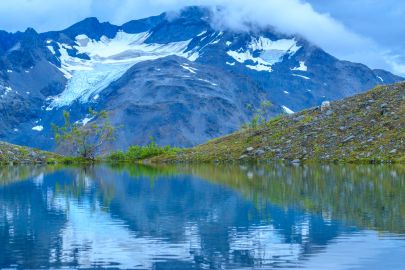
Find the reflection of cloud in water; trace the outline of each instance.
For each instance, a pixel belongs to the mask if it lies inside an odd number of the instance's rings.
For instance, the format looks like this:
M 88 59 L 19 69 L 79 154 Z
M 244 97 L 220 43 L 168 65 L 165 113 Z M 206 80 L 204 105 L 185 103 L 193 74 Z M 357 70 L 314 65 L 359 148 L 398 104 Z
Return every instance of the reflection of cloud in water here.
M 177 243 L 170 242 L 163 238 L 157 238 L 145 236 L 140 236 L 135 232 L 131 231 L 123 221 L 111 218 L 109 214 L 98 209 L 94 209 L 88 204 L 83 202 L 79 205 L 74 202 L 69 202 L 68 221 L 62 233 L 63 249 L 62 263 L 70 263 L 73 257 L 74 252 L 78 250 L 76 259 L 81 267 L 90 267 L 95 264 L 105 266 L 114 262 L 125 268 L 151 268 L 155 262 L 161 261 L 174 260 L 184 261 L 194 263 L 194 254 L 201 254 L 203 248 L 201 242 L 198 225 L 189 223 L 183 229 L 185 238 Z M 272 225 L 254 226 L 247 231 L 239 231 L 235 228 L 230 228 L 229 233 L 230 255 L 234 252 L 248 252 L 252 254 L 254 259 L 264 263 L 288 257 L 290 261 L 298 261 L 300 253 L 300 244 L 287 243 Z M 58 209 L 63 200 L 56 198 Z
M 331 242 L 324 251 L 318 254 L 314 254 L 310 259 L 305 261 L 302 267 L 303 269 L 320 270 L 326 269 L 331 270 L 356 269 L 365 269 L 369 270 L 376 269 L 399 269 L 397 263 L 402 260 L 405 253 L 405 246 L 399 247 L 398 244 L 399 238 L 394 240 L 386 234 L 385 236 L 374 231 L 362 231 L 352 235 L 343 234 Z M 405 267 L 405 261 L 403 261 L 402 266 Z
M 74 202 L 69 202 L 68 221 L 62 232 L 62 252 L 63 256 L 62 262 L 68 264 L 74 257 L 82 267 L 107 266 L 118 263 L 120 267 L 127 268 L 152 269 L 155 263 L 173 260 L 194 263 L 194 255 L 202 253 L 202 244 L 198 224 L 188 224 L 183 228 L 185 238 L 177 243 L 171 242 L 163 238 L 156 238 L 149 236 L 140 236 L 135 232 L 131 231 L 123 221 L 111 218 L 110 214 L 99 209 L 93 209 L 90 204 L 83 202 L 79 205 Z M 386 254 L 401 253 L 404 249 L 398 250 L 398 245 L 391 239 L 380 236 L 376 232 L 370 231 L 358 232 L 354 234 L 343 234 L 329 243 L 326 249 L 314 254 L 302 254 L 302 243 L 287 243 L 274 226 L 270 225 L 253 226 L 247 231 L 241 231 L 236 228 L 229 228 L 229 258 L 232 262 L 232 255 L 236 252 L 248 252 L 255 261 L 255 265 L 268 265 L 276 263 L 282 266 L 299 266 L 308 269 L 347 269 L 347 267 L 368 264 L 371 269 L 378 269 L 372 264 Z M 297 226 L 296 231 L 304 235 L 310 230 L 308 220 L 304 219 Z M 57 200 L 59 205 L 62 200 Z
M 248 251 L 257 262 L 270 263 L 281 258 L 292 261 L 298 261 L 301 251 L 300 244 L 296 243 L 286 243 L 284 238 L 280 236 L 272 225 L 265 225 L 250 228 L 247 232 L 238 232 L 235 228 L 230 231 L 231 238 L 230 239 L 230 253 L 234 253 L 236 251 Z
M 142 236 L 142 237 L 137 236 L 136 232 L 133 232 L 128 229 L 124 222 L 111 218 L 109 214 L 98 209 L 94 211 L 89 204 L 81 204 L 79 207 L 76 203 L 70 202 L 69 207 L 68 221 L 62 233 L 63 245 L 64 263 L 69 263 L 72 258 L 76 248 L 78 249 L 78 263 L 83 267 L 91 267 L 93 264 L 108 265 L 113 262 L 119 263 L 120 267 L 129 268 L 151 268 L 154 262 L 166 259 L 171 259 L 185 261 L 193 261 L 193 257 L 192 250 L 201 248 L 198 229 L 195 225 L 189 224 L 184 228 L 186 239 L 179 243 L 170 243 L 163 239 Z

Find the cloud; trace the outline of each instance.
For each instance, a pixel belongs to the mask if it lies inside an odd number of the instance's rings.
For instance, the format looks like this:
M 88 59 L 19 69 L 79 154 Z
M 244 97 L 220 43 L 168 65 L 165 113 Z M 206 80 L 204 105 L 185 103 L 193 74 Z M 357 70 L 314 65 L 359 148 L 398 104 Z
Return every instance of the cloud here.
M 400 55 L 396 55 L 393 51 L 386 49 L 370 38 L 354 32 L 328 14 L 315 11 L 313 7 L 307 2 L 296 0 L 210 0 L 208 1 L 189 1 L 198 4 L 204 4 L 220 5 L 225 8 L 217 12 L 213 22 L 218 26 L 239 30 L 249 30 L 249 25 L 252 24 L 263 28 L 269 26 L 275 27 L 278 31 L 289 34 L 298 34 L 335 56 L 341 59 L 367 64 L 372 68 L 378 68 L 387 69 L 397 74 L 405 75 L 404 65 Z
M 177 10 L 185 6 L 194 5 L 202 5 L 219 6 L 224 7 L 215 13 L 213 23 L 216 27 L 225 28 L 241 31 L 248 30 L 250 25 L 261 27 L 273 26 L 278 31 L 289 34 L 299 34 L 338 58 L 366 64 L 373 68 L 383 68 L 405 76 L 404 60 L 405 56 L 393 52 L 394 47 L 384 48 L 369 37 L 355 32 L 327 13 L 316 11 L 308 1 L 317 2 L 318 7 L 322 1 L 318 0 L 193 0 L 103 0 L 82 0 L 78 1 L 66 0 L 14 0 L 14 1 L 0 1 L 0 28 L 5 28 L 9 30 L 14 30 L 32 26 L 41 31 L 64 28 L 86 17 L 96 16 L 105 21 L 120 24 L 132 19 L 142 18 L 170 10 Z M 366 3 L 375 0 L 360 0 Z M 370 14 L 377 12 L 369 10 Z
M 0 1 L 0 28 L 9 31 L 25 30 L 28 27 L 33 27 L 38 30 L 41 31 L 61 29 L 70 24 L 76 19 L 85 17 L 91 13 L 91 0 L 87 0 L 75 1 L 74 5 L 71 0 L 60 0 L 56 1 L 46 0 L 15 0 L 11 1 Z

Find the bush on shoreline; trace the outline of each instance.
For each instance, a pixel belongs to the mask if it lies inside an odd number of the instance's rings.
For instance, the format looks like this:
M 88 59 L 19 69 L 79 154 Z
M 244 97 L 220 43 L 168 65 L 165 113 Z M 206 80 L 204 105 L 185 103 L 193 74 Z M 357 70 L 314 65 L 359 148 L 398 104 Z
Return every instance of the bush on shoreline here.
M 166 155 L 174 154 L 182 150 L 180 148 L 172 147 L 169 145 L 165 146 L 161 146 L 157 145 L 151 136 L 150 141 L 147 145 L 143 146 L 130 146 L 126 152 L 122 151 L 113 152 L 106 157 L 107 161 L 112 162 L 129 162 L 127 161 L 133 162 L 165 154 Z

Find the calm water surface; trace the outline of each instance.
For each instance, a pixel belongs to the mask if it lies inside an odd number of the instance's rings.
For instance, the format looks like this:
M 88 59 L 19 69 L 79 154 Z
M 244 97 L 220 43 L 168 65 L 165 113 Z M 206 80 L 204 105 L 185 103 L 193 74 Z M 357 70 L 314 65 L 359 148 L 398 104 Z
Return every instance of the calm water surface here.
M 284 165 L 252 166 L 184 166 L 156 168 L 144 166 L 131 166 L 125 167 L 104 165 L 86 168 L 74 168 L 6 167 L 0 168 L 0 268 L 34 269 L 43 268 L 91 269 L 96 268 L 127 269 L 272 269 L 276 268 L 333 269 L 405 269 L 405 168 L 401 166 L 312 166 L 297 167 Z

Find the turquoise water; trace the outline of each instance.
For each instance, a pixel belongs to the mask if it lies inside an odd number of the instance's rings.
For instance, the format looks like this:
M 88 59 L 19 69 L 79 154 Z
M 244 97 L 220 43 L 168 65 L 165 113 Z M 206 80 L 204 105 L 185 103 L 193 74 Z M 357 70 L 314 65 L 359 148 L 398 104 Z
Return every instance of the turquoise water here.
M 33 269 L 44 268 L 91 269 L 95 268 L 128 269 L 287 269 L 295 268 L 312 269 L 405 269 L 405 170 L 403 166 L 297 166 L 277 165 L 255 166 L 178 166 L 157 168 L 145 166 L 110 166 L 105 165 L 83 168 L 0 167 L 0 268 Z

